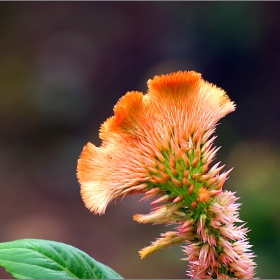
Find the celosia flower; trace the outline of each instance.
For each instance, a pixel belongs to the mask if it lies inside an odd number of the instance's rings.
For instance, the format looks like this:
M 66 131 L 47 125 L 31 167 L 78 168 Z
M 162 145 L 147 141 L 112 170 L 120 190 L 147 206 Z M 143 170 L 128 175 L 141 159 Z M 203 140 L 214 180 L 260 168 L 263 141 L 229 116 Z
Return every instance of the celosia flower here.
M 145 96 L 142 92 L 129 92 L 119 100 L 114 109 L 114 115 L 101 125 L 100 137 L 103 141 L 101 148 L 89 143 L 84 147 L 78 163 L 77 175 L 81 186 L 81 194 L 87 208 L 96 214 L 103 214 L 108 204 L 115 199 L 129 194 L 144 193 L 144 199 L 154 198 L 152 211 L 147 215 L 136 214 L 133 219 L 141 223 L 146 223 L 176 225 L 175 230 L 165 233 L 149 246 L 139 251 L 142 258 L 160 249 L 183 242 L 185 243 L 183 250 L 189 263 L 188 275 L 194 278 L 253 278 L 255 265 L 246 235 L 248 230 L 244 226 L 238 216 L 239 204 L 235 203 L 237 199 L 232 192 L 224 191 L 222 188 L 230 171 L 220 173 L 224 167 L 218 163 L 210 167 L 219 149 L 213 145 L 215 128 L 218 121 L 227 114 L 235 110 L 235 105 L 223 90 L 203 80 L 200 74 L 192 71 L 174 73 L 167 75 L 157 76 L 148 81 L 148 92 Z

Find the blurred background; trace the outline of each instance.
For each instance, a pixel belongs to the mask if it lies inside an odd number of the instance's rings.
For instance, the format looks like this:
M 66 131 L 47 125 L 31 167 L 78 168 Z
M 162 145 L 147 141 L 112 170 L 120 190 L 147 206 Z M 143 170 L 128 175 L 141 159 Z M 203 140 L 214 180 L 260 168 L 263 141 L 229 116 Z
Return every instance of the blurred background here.
M 187 263 L 179 259 L 183 257 L 180 246 L 160 251 L 141 261 L 137 251 L 148 245 L 168 229 L 162 226 L 141 225 L 133 221 L 132 216 L 136 213 L 149 213 L 149 202 L 138 203 L 139 196 L 129 197 L 112 204 L 103 216 L 94 216 L 84 206 L 79 193 L 79 186 L 76 179 L 76 163 L 83 147 L 89 140 L 98 146 L 100 142 L 98 135 L 100 124 L 113 114 L 113 106 L 122 95 L 131 90 L 146 91 L 146 81 L 156 75 L 181 70 L 194 70 L 202 73 L 204 79 L 213 83 L 224 89 L 237 104 L 237 110 L 222 120 L 217 128 L 216 144 L 222 147 L 217 158 L 227 165 L 227 169 L 235 166 L 224 188 L 237 192 L 242 203 L 241 216 L 251 230 L 249 236 L 257 257 L 257 276 L 263 278 L 279 278 L 280 244 L 280 91 L 280 2 L 257 2 L 0 2 L 0 206 L 0 242 L 24 238 L 41 238 L 67 243 L 83 250 L 96 259 L 110 266 L 125 278 L 186 278 Z M 0 278 L 12 278 L 1 267 Z

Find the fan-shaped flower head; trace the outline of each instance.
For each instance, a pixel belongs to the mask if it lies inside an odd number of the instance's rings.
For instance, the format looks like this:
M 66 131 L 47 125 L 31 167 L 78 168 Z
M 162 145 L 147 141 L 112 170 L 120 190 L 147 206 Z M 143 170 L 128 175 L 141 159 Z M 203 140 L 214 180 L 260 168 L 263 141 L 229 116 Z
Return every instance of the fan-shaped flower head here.
M 185 252 L 190 265 L 189 275 L 194 278 L 229 277 L 244 278 L 253 277 L 254 271 L 253 255 L 247 251 L 249 247 L 246 237 L 247 228 L 233 226 L 235 222 L 241 222 L 238 217 L 238 205 L 233 193 L 223 192 L 222 187 L 229 172 L 220 173 L 224 166 L 215 165 L 209 168 L 219 148 L 213 146 L 215 128 L 218 121 L 227 114 L 235 110 L 235 105 L 223 90 L 203 80 L 200 74 L 192 71 L 186 72 L 179 72 L 155 77 L 148 81 L 148 94 L 135 91 L 129 92 L 118 101 L 114 108 L 114 115 L 103 123 L 100 130 L 100 137 L 103 141 L 100 148 L 89 142 L 84 148 L 78 162 L 77 174 L 81 189 L 81 194 L 87 208 L 96 214 L 103 214 L 110 201 L 129 194 L 145 193 L 145 199 L 156 197 L 151 213 L 144 215 L 137 214 L 133 218 L 141 223 L 165 224 L 178 224 L 176 231 L 168 232 L 150 246 L 141 250 L 139 254 L 143 257 L 157 250 L 177 243 L 186 242 Z

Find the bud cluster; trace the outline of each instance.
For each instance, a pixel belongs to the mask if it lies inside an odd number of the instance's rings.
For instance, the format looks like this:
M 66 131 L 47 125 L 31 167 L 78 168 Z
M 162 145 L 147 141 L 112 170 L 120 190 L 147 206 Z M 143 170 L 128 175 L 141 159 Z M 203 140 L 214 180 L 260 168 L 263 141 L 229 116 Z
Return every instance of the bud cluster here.
M 151 202 L 153 208 L 150 214 L 142 215 L 138 214 L 134 216 L 135 220 L 141 223 L 164 224 L 177 224 L 176 231 L 167 232 L 149 246 L 141 250 L 140 254 L 142 258 L 160 249 L 179 243 L 186 242 L 183 251 L 187 256 L 184 260 L 190 261 L 188 273 L 191 278 L 253 278 L 255 265 L 253 261 L 254 254 L 249 251 L 250 246 L 246 236 L 248 229 L 244 227 L 238 213 L 240 204 L 235 203 L 237 199 L 232 192 L 223 191 L 222 188 L 230 171 L 219 174 L 224 167 L 218 163 L 209 168 L 209 166 L 215 158 L 218 148 L 212 146 L 215 136 L 203 143 L 195 138 L 190 138 L 188 142 L 184 139 L 177 139 L 177 143 L 182 144 L 178 147 L 170 134 L 170 144 L 168 148 L 163 148 L 160 154 L 156 156 L 152 165 L 148 166 L 149 173 L 148 188 L 143 199 L 156 199 Z M 238 227 L 234 224 L 241 223 Z

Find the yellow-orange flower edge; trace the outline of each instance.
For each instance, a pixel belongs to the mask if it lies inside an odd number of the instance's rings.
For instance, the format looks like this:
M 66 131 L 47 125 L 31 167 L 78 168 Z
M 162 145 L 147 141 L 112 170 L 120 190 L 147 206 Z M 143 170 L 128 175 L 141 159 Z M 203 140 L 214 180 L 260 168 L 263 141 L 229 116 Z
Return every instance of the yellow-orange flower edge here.
M 101 147 L 97 147 L 90 142 L 85 146 L 78 161 L 77 175 L 81 188 L 81 194 L 86 207 L 96 214 L 103 214 L 108 204 L 115 199 L 131 193 L 147 193 L 154 186 L 167 183 L 174 188 L 187 185 L 190 196 L 196 188 L 188 185 L 190 179 L 187 175 L 183 178 L 184 168 L 190 164 L 194 167 L 200 162 L 211 162 L 217 150 L 210 150 L 212 142 L 210 138 L 214 132 L 217 121 L 229 113 L 235 110 L 235 106 L 223 90 L 203 80 L 200 74 L 193 71 L 181 71 L 166 75 L 156 76 L 148 82 L 148 90 L 147 95 L 137 91 L 129 92 L 119 100 L 114 109 L 114 115 L 101 125 L 100 137 L 103 141 Z M 219 179 L 211 178 L 206 182 L 218 181 L 214 188 L 208 190 L 214 192 L 219 191 L 225 177 Z M 199 194 L 199 199 L 205 203 L 208 196 L 208 191 Z M 183 163 L 179 167 L 174 163 L 175 159 Z M 196 154 L 187 154 L 192 148 Z M 188 206 L 195 207 L 199 200 Z M 178 202 L 182 195 L 175 198 Z M 160 198 L 164 201 L 164 195 Z M 204 157 L 200 156 L 204 153 Z

